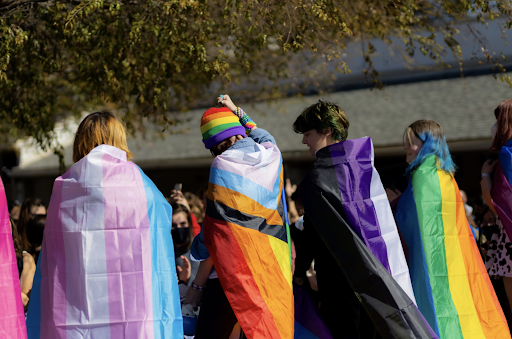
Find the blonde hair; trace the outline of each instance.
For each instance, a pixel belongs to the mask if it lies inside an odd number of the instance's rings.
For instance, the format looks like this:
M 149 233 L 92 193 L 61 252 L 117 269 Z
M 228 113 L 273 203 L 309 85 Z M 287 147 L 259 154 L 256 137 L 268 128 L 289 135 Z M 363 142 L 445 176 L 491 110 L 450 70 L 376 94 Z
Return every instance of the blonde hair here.
M 100 145 L 104 144 L 113 146 L 126 152 L 127 158 L 128 160 L 132 158 L 132 153 L 129 151 L 126 140 L 126 133 L 124 125 L 122 123 L 113 113 L 105 111 L 90 113 L 80 124 L 75 135 L 73 150 L 73 161 L 76 163 L 88 154 L 91 150 Z

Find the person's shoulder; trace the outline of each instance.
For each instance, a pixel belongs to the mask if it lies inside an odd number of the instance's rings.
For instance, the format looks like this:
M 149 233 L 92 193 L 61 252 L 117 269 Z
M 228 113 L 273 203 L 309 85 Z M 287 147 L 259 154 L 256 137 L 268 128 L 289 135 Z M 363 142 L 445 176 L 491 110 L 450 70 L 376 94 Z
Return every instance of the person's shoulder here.
M 257 128 L 255 129 L 250 132 L 249 137 L 255 141 L 255 142 L 260 144 L 266 142 L 270 142 L 276 146 L 276 142 L 274 137 L 266 130 L 262 128 Z
M 23 259 L 23 269 L 31 270 L 35 270 L 36 269 L 36 265 L 35 261 L 33 257 L 30 253 L 26 252 L 23 252 L 22 261 Z

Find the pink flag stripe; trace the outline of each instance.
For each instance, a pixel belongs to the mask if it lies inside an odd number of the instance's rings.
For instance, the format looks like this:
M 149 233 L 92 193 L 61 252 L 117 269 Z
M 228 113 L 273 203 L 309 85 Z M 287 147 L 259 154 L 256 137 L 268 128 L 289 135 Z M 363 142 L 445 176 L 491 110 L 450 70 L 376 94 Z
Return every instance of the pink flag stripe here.
M 27 338 L 23 306 L 21 298 L 21 292 L 18 273 L 16 256 L 14 248 L 4 185 L 0 178 L 0 338 L 13 339 L 22 339 Z

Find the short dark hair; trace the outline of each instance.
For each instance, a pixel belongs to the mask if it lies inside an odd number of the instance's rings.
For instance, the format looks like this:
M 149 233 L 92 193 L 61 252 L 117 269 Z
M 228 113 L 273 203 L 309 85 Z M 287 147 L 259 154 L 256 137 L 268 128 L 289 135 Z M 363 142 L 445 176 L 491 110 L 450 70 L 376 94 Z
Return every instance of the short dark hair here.
M 302 134 L 310 130 L 314 129 L 319 133 L 325 133 L 325 129 L 330 129 L 332 134 L 332 139 L 335 141 L 342 141 L 346 139 L 348 135 L 349 122 L 342 108 L 335 104 L 330 102 L 319 100 L 319 102 L 306 108 L 297 118 L 293 125 L 294 132 Z
M 219 143 L 210 148 L 210 150 L 211 154 L 215 157 L 221 154 L 228 149 L 235 143 L 231 142 L 231 137 L 226 139 L 225 139 Z

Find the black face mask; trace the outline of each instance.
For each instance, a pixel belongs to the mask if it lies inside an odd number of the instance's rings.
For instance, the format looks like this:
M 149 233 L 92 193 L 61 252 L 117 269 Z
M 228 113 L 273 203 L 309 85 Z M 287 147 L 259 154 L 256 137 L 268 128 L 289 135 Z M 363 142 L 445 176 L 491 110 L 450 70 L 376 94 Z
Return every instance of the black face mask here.
M 177 228 L 171 229 L 171 237 L 172 235 L 174 245 L 181 245 L 188 241 L 190 235 L 190 231 L 188 227 L 184 227 L 182 228 Z

